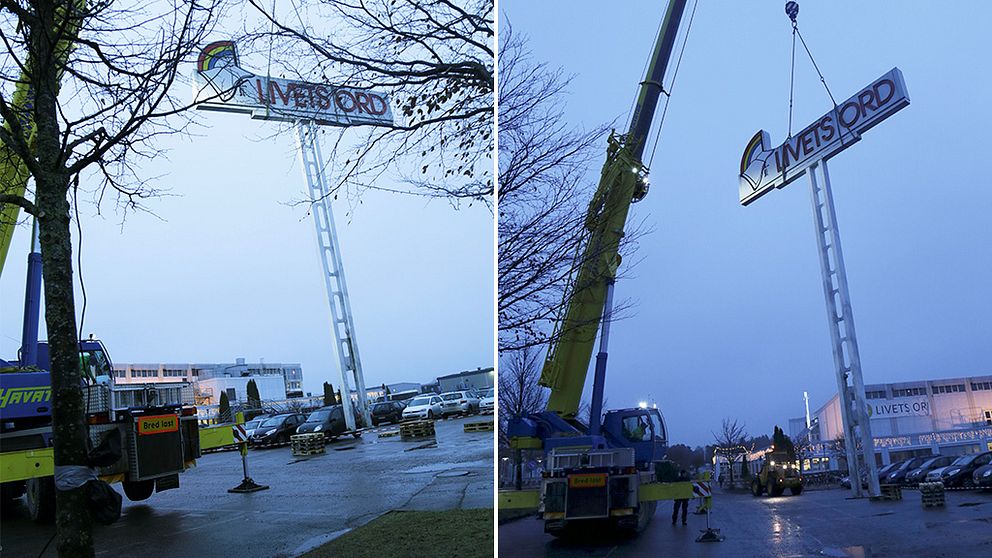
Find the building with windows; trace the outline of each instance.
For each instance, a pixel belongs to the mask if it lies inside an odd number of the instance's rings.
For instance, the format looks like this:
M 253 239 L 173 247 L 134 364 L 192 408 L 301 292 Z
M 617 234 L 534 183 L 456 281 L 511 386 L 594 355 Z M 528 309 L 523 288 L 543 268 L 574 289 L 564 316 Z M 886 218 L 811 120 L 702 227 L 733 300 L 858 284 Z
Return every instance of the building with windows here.
M 180 381 L 184 380 L 196 384 L 204 380 L 220 378 L 245 378 L 258 377 L 281 377 L 284 385 L 284 392 L 279 399 L 302 397 L 302 366 L 298 363 L 267 363 L 261 360 L 257 363 L 247 363 L 244 358 L 237 358 L 234 363 L 215 363 L 211 364 L 195 363 L 160 363 L 156 364 L 114 363 L 115 382 L 120 384 L 137 383 L 159 383 Z
M 495 386 L 495 374 L 493 366 L 488 368 L 477 368 L 476 370 L 466 371 L 437 377 L 438 388 L 440 393 L 451 391 L 465 389 L 476 389 L 478 392 Z
M 866 385 L 866 397 L 870 415 L 877 463 L 884 464 L 912 457 L 934 455 L 956 455 L 992 451 L 992 376 L 966 377 Z M 839 397 L 835 395 L 811 415 L 811 426 L 807 429 L 803 418 L 789 420 L 792 440 L 808 443 L 807 457 L 811 469 L 815 458 L 819 468 L 833 470 L 846 469 Z

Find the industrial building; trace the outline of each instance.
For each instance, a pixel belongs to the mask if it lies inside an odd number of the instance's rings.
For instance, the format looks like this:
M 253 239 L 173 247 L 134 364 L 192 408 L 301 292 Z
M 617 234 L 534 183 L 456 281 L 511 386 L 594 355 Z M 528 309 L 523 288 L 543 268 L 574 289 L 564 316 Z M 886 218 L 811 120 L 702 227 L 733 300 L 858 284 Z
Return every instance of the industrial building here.
M 495 374 L 493 366 L 485 369 L 480 368 L 437 377 L 437 382 L 440 393 L 463 389 L 475 389 L 479 391 L 494 387 L 495 383 Z
M 282 378 L 284 391 L 277 399 L 303 397 L 302 382 L 302 366 L 298 363 L 267 363 L 261 360 L 257 363 L 247 363 L 245 358 L 237 358 L 234 363 L 181 363 L 138 364 L 114 363 L 115 382 L 119 384 L 188 381 L 198 385 L 201 381 L 219 378 L 247 378 L 256 377 L 275 376 Z
M 869 407 L 877 463 L 884 464 L 915 456 L 968 454 L 992 450 L 992 375 L 866 385 L 866 401 Z M 808 445 L 802 456 L 804 470 L 846 470 L 846 459 L 841 441 L 843 437 L 839 398 L 836 394 L 810 415 L 810 425 L 807 429 L 805 418 L 790 419 L 790 437 L 800 445 Z

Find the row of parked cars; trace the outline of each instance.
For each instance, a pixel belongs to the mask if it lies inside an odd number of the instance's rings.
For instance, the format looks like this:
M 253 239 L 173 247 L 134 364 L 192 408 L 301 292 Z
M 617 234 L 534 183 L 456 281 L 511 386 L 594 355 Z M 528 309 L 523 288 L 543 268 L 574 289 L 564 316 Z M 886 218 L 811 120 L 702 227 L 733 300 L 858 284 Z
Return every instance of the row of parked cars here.
M 891 463 L 878 470 L 880 484 L 896 484 L 906 486 L 915 486 L 922 482 L 942 482 L 945 487 L 959 487 L 970 488 L 975 487 L 992 488 L 992 451 L 958 456 L 944 456 L 940 455 L 911 458 Z M 846 479 L 841 483 L 849 488 L 851 483 Z M 867 486 L 867 480 L 862 478 L 862 485 Z
M 386 401 L 374 403 L 370 411 L 373 427 L 385 423 L 397 423 L 403 420 L 441 418 L 456 414 L 469 414 L 481 412 L 492 412 L 494 407 L 494 390 L 490 389 L 480 394 L 473 390 L 456 391 L 439 394 L 427 394 L 403 401 Z M 276 445 L 288 443 L 292 434 L 323 433 L 327 439 L 335 439 L 348 432 L 342 404 L 319 408 L 308 415 L 300 413 L 287 413 L 257 417 L 249 421 L 245 425 L 250 446 Z M 355 410 L 356 425 L 363 426 L 363 419 Z M 361 434 L 352 433 L 356 438 Z
M 481 393 L 474 390 L 465 390 L 455 391 L 438 394 L 426 394 L 410 399 L 402 414 L 402 419 L 429 419 L 442 418 L 452 415 L 463 414 L 467 415 L 482 412 L 493 412 L 494 406 L 494 390 L 491 388 Z

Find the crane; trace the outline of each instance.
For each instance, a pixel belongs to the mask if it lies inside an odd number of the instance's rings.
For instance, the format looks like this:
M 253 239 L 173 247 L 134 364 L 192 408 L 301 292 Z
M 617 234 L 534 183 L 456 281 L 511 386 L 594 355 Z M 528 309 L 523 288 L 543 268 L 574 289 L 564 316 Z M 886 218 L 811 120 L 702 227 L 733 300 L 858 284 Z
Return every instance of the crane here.
M 621 529 L 638 531 L 647 526 L 659 500 L 692 497 L 692 485 L 688 482 L 675 482 L 674 466 L 663 459 L 668 448 L 665 420 L 656 408 L 611 409 L 603 415 L 603 401 L 614 285 L 620 261 L 619 249 L 631 205 L 643 199 L 648 191 L 648 170 L 641 160 L 663 86 L 663 82 L 687 1 L 673 0 L 669 2 L 626 133 L 610 135 L 600 181 L 589 205 L 584 222 L 587 237 L 580 263 L 550 346 L 539 383 L 551 389 L 545 412 L 512 418 L 506 427 L 514 450 L 542 450 L 545 457 L 540 491 L 501 494 L 501 507 L 538 507 L 547 533 L 557 536 L 567 535 L 581 521 L 608 519 Z M 599 341 L 588 425 L 577 414 L 598 332 Z

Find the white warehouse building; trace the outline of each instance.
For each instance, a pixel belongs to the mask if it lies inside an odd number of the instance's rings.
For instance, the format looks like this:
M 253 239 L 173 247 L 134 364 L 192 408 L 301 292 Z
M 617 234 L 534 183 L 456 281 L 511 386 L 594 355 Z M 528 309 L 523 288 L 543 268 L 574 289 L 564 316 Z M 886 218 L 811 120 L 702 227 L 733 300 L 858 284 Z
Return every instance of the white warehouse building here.
M 934 454 L 955 455 L 992 451 L 992 376 L 978 376 L 866 385 L 866 400 L 868 404 L 877 462 L 882 465 L 907 458 Z M 843 438 L 839 398 L 836 394 L 811 415 L 811 427 L 806 430 L 804 417 L 790 420 L 790 436 L 797 441 L 809 440 L 809 451 L 804 457 L 804 470 L 846 470 L 844 451 L 838 441 Z

